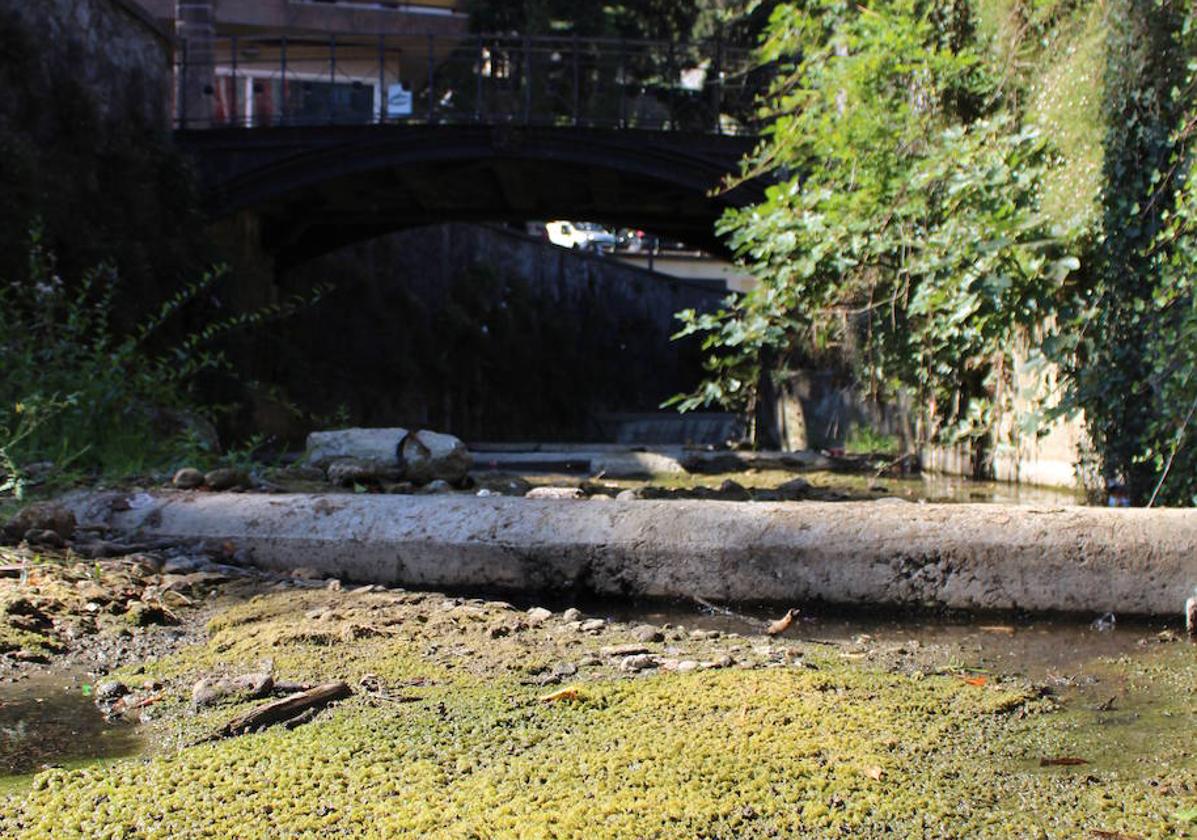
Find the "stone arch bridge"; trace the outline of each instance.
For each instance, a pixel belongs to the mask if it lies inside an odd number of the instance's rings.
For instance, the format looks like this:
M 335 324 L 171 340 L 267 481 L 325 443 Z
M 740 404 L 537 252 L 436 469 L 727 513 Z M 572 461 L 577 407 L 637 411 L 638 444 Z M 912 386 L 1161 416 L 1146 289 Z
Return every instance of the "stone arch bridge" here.
M 335 38 L 319 42 L 257 37 L 215 39 L 199 49 L 184 42 L 177 51 L 176 141 L 194 161 L 212 219 L 251 213 L 258 219 L 264 249 L 283 265 L 402 228 L 448 221 L 519 221 L 570 218 L 638 227 L 712 251 L 723 250 L 712 228 L 725 208 L 759 200 L 764 185 L 753 181 L 726 191 L 718 188 L 756 141 L 753 96 L 768 81 L 769 69 L 752 65 L 749 54 L 716 42 L 695 44 L 493 36 Z

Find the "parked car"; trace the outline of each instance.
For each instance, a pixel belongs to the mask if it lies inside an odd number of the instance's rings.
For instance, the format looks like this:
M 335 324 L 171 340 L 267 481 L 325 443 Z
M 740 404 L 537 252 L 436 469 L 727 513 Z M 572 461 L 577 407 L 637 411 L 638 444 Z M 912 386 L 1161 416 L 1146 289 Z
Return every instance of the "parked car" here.
M 621 250 L 632 252 L 640 252 L 646 248 L 650 240 L 647 234 L 643 230 L 623 228 L 619 232 L 617 236 L 617 243 L 616 247 Z
M 552 221 L 546 223 L 545 227 L 549 241 L 558 246 L 595 252 L 609 253 L 615 249 L 616 237 L 604 227 L 595 223 L 585 222 Z

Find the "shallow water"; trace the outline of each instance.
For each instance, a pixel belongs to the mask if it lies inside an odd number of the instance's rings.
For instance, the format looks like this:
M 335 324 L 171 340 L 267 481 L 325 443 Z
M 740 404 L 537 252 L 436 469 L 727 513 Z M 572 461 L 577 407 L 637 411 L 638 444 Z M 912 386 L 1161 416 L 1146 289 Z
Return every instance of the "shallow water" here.
M 48 675 L 38 675 L 13 683 L 0 684 L 0 789 L 18 786 L 24 777 L 52 765 L 73 765 L 137 754 L 141 747 L 141 741 L 133 725 L 107 723 L 84 689 L 92 682 L 85 674 L 59 671 Z
M 980 615 L 961 618 L 810 607 L 799 611 L 799 617 L 784 637 L 850 649 L 903 646 L 910 648 L 934 646 L 942 658 L 954 660 L 964 668 L 1042 680 L 1083 681 L 1083 675 L 1100 660 L 1146 652 L 1160 643 L 1160 634 L 1170 637 L 1180 636 L 1180 623 L 1163 621 L 1114 621 L 1112 629 L 1097 630 L 1091 622 L 1079 617 L 1016 619 Z M 642 602 L 602 599 L 579 602 L 578 607 L 588 614 L 631 623 L 664 624 L 750 636 L 759 635 L 783 611 L 776 608 L 728 607 L 719 604 Z
M 697 488 L 717 488 L 728 479 L 749 490 L 770 490 L 796 478 L 802 478 L 812 485 L 812 499 L 827 496 L 847 500 L 872 500 L 895 497 L 914 502 L 943 503 L 982 503 L 1063 507 L 1086 504 L 1085 495 L 1078 490 L 994 482 L 975 481 L 955 476 L 926 473 L 892 477 L 828 471 L 811 471 L 798 473 L 776 470 L 750 470 L 737 473 L 713 474 L 687 473 L 657 476 L 651 479 L 596 479 L 590 483 L 621 489 L 651 486 L 674 490 Z M 577 485 L 585 480 L 574 473 L 524 473 L 517 474 L 535 485 Z

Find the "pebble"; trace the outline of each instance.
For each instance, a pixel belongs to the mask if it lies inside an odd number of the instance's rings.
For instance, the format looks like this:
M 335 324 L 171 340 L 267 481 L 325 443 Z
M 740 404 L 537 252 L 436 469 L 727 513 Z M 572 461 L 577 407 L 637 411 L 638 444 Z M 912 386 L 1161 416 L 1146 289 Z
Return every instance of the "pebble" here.
M 552 674 L 562 677 L 574 676 L 578 671 L 578 667 L 572 663 L 568 662 L 560 662 L 553 665 Z
M 177 471 L 172 478 L 172 484 L 175 488 L 183 490 L 190 490 L 195 489 L 203 485 L 205 480 L 204 474 L 198 469 L 189 467 L 185 467 Z
M 658 667 L 659 661 L 655 656 L 649 654 L 627 655 L 620 663 L 620 670 L 627 672 L 637 672 Z
M 606 626 L 606 620 L 599 618 L 582 621 L 579 627 L 579 631 L 586 633 L 596 633 L 602 631 Z
M 585 498 L 585 494 L 580 488 L 558 487 L 537 487 L 530 490 L 525 494 L 525 498 L 530 499 L 581 499 Z
M 641 499 L 642 497 L 641 493 L 635 489 L 625 489 L 616 495 L 615 499 L 618 501 L 632 501 Z
M 678 662 L 674 670 L 679 673 L 686 673 L 696 671 L 699 667 L 699 662 L 692 660 L 684 660 L 679 662 Z
M 117 680 L 106 680 L 98 684 L 95 689 L 95 697 L 97 701 L 107 701 L 114 700 L 129 693 L 129 688 Z
M 437 479 L 430 482 L 418 491 L 423 494 L 445 494 L 453 492 L 453 487 L 446 481 L 442 479 Z
M 717 630 L 707 630 L 698 629 L 690 631 L 689 638 L 696 641 L 713 640 L 721 637 L 721 632 Z
M 664 641 L 664 635 L 657 627 L 647 624 L 643 624 L 634 628 L 632 632 L 637 641 L 645 643 L 658 643 Z
M 329 591 L 338 592 L 342 591 L 342 584 L 340 580 L 335 578 L 328 580 L 325 588 Z
M 564 622 L 569 622 L 580 621 L 582 617 L 582 614 L 580 610 L 570 607 L 563 612 L 561 617 Z
M 550 610 L 542 607 L 532 607 L 526 613 L 527 622 L 531 626 L 538 626 L 551 618 L 553 614 Z

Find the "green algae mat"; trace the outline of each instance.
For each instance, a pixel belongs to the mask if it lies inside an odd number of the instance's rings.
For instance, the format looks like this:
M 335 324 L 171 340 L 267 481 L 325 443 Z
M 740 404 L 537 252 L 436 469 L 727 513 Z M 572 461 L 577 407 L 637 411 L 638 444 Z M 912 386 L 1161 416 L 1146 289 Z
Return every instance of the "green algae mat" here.
M 263 594 L 223 612 L 209 624 L 206 643 L 117 675 L 147 698 L 142 726 L 154 746 L 147 756 L 37 775 L 26 789 L 0 800 L 0 836 L 18 838 L 498 837 L 739 838 L 768 837 L 1187 837 L 1197 829 L 1197 756 L 1194 738 L 1197 648 L 1180 642 L 1149 644 L 1140 655 L 1102 662 L 1082 681 L 1053 687 L 967 669 L 930 645 L 883 648 L 617 624 L 575 615 L 522 613 L 505 604 L 397 591 L 320 591 Z M 234 695 L 196 709 L 191 688 L 198 678 L 265 669 L 282 681 L 347 681 L 355 693 L 293 728 L 280 725 L 239 737 L 205 740 L 228 720 L 265 702 Z

